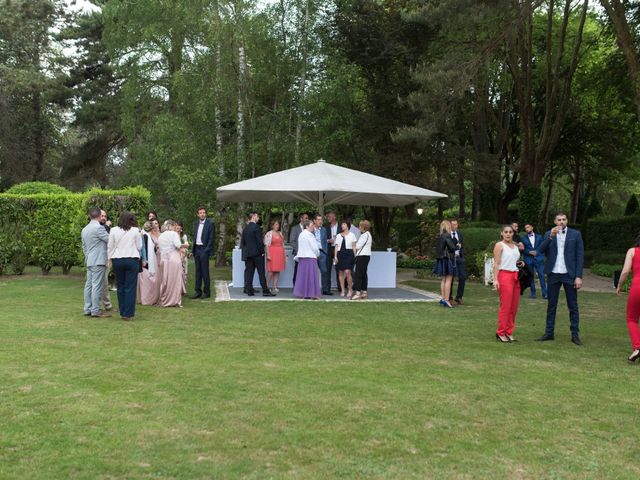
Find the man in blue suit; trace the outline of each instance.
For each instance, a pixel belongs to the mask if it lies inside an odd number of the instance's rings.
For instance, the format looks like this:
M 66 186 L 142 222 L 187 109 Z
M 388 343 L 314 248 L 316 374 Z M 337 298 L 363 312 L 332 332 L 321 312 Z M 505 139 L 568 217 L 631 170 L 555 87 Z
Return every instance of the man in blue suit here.
M 318 265 L 321 275 L 322 295 L 333 295 L 330 291 L 330 271 L 328 268 L 327 254 L 328 256 L 328 242 L 327 231 L 323 226 L 323 219 L 322 215 L 318 214 L 314 217 L 315 232 L 314 232 L 320 252 L 318 259 Z
M 542 292 L 542 296 L 545 300 L 547 297 L 547 291 L 544 270 L 544 255 L 535 249 L 542 244 L 542 236 L 534 232 L 534 226 L 528 223 L 525 226 L 526 235 L 521 238 L 524 248 L 524 261 L 532 273 L 530 288 L 531 288 L 531 298 L 536 298 L 535 276 L 535 272 L 537 272 Z
M 582 287 L 582 280 L 584 260 L 584 247 L 582 238 L 579 231 L 567 228 L 567 216 L 564 212 L 556 213 L 554 222 L 556 226 L 544 235 L 545 237 L 536 252 L 546 254 L 547 260 L 544 271 L 547 275 L 548 297 L 548 302 L 545 334 L 537 340 L 542 341 L 554 340 L 555 319 L 560 288 L 564 287 L 570 318 L 571 341 L 578 346 L 582 345 L 579 333 L 579 313 L 577 297 L 578 290 Z
M 195 293 L 191 298 L 195 299 L 200 298 L 209 298 L 211 293 L 210 288 L 209 258 L 213 255 L 213 246 L 215 231 L 215 227 L 213 223 L 207 216 L 207 210 L 203 207 L 199 207 L 197 210 L 198 219 L 194 226 L 193 254 L 195 266 Z

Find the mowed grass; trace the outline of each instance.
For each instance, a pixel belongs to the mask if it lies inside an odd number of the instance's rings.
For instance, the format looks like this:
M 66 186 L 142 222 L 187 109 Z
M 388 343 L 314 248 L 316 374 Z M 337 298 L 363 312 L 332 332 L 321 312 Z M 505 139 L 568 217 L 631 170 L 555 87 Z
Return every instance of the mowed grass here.
M 520 342 L 503 346 L 495 341 L 497 298 L 490 289 L 470 283 L 463 306 L 450 311 L 432 303 L 338 303 L 308 302 L 220 303 L 185 300 L 184 309 L 139 308 L 135 321 L 95 320 L 82 316 L 82 277 L 79 272 L 70 276 L 0 278 L 0 479 L 9 478 L 169 478 L 192 479 L 217 478 L 320 478 L 531 478 L 638 478 L 640 471 L 638 392 L 640 369 L 625 362 L 630 350 L 624 319 L 625 300 L 610 294 L 584 293 L 580 295 L 582 335 L 586 346 L 579 348 L 570 343 L 566 307 L 561 303 L 555 342 L 534 342 L 544 329 L 545 301 L 523 298 L 515 334 Z M 411 285 L 436 291 L 438 283 L 417 281 Z

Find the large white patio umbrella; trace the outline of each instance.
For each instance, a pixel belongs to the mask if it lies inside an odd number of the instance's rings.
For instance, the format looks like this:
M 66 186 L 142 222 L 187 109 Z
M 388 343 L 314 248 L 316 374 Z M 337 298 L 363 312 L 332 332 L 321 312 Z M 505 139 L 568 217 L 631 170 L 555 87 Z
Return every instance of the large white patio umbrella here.
M 257 202 L 274 203 L 303 202 L 315 205 L 322 214 L 325 205 L 334 204 L 360 205 L 390 207 L 401 206 L 424 200 L 446 198 L 447 195 L 437 192 L 351 169 L 335 165 L 320 160 L 315 163 L 289 169 L 220 187 L 217 190 L 217 199 L 221 201 L 236 202 Z

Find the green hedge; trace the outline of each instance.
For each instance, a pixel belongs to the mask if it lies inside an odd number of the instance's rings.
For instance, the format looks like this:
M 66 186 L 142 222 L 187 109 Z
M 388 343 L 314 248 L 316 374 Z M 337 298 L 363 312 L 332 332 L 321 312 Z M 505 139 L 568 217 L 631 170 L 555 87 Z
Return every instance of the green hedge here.
M 587 222 L 586 231 L 583 232 L 585 239 L 585 249 L 593 251 L 607 251 L 612 252 L 619 251 L 625 253 L 633 244 L 636 238 L 640 233 L 640 215 L 635 215 L 603 218 L 602 217 L 591 219 Z M 616 263 L 614 262 L 597 262 L 600 263 Z
M 137 187 L 117 191 L 93 190 L 83 193 L 19 195 L 15 194 L 0 194 L 0 268 L 0 272 L 7 272 L 12 265 L 14 273 L 21 273 L 27 263 L 38 265 L 46 275 L 53 266 L 61 266 L 65 274 L 75 265 L 82 265 L 83 261 L 80 233 L 88 220 L 87 211 L 90 206 L 99 206 L 107 211 L 109 217 L 116 218 L 124 210 L 130 210 L 139 215 L 145 213 L 150 207 L 150 194 L 145 188 Z
M 4 192 L 8 194 L 23 195 L 48 194 L 70 194 L 71 192 L 62 186 L 52 183 L 35 181 L 37 182 L 26 182 L 14 185 Z
M 613 278 L 614 272 L 622 270 L 622 265 L 594 264 L 591 267 L 591 272 L 596 275 L 606 277 Z
M 412 239 L 417 238 L 420 234 L 420 222 L 417 220 L 403 220 L 394 222 L 393 227 L 397 236 L 397 246 L 400 251 L 404 251 L 407 247 Z

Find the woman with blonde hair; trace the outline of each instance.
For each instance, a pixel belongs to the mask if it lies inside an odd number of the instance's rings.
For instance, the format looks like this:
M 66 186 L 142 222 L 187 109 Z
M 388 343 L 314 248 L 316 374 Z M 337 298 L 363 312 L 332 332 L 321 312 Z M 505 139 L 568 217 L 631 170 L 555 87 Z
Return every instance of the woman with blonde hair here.
M 452 281 L 456 271 L 455 253 L 456 247 L 455 241 L 452 237 L 452 232 L 451 223 L 447 220 L 443 220 L 440 225 L 440 234 L 437 241 L 436 250 L 437 261 L 433 273 L 441 277 L 441 298 L 440 303 L 443 307 L 450 308 L 454 308 L 449 301 L 451 291 Z
M 177 223 L 171 220 L 166 220 L 162 227 L 162 232 L 159 238 L 158 243 L 160 254 L 160 289 L 158 305 L 164 307 L 181 306 L 183 290 L 183 273 L 182 258 L 180 254 L 182 243 L 177 230 Z
M 138 275 L 138 302 L 143 305 L 154 305 L 158 302 L 160 284 L 158 279 L 157 270 L 156 242 L 150 233 L 153 229 L 153 225 L 152 221 L 147 221 L 143 226 L 144 232 L 142 236 L 142 249 L 146 252 L 147 265 Z

